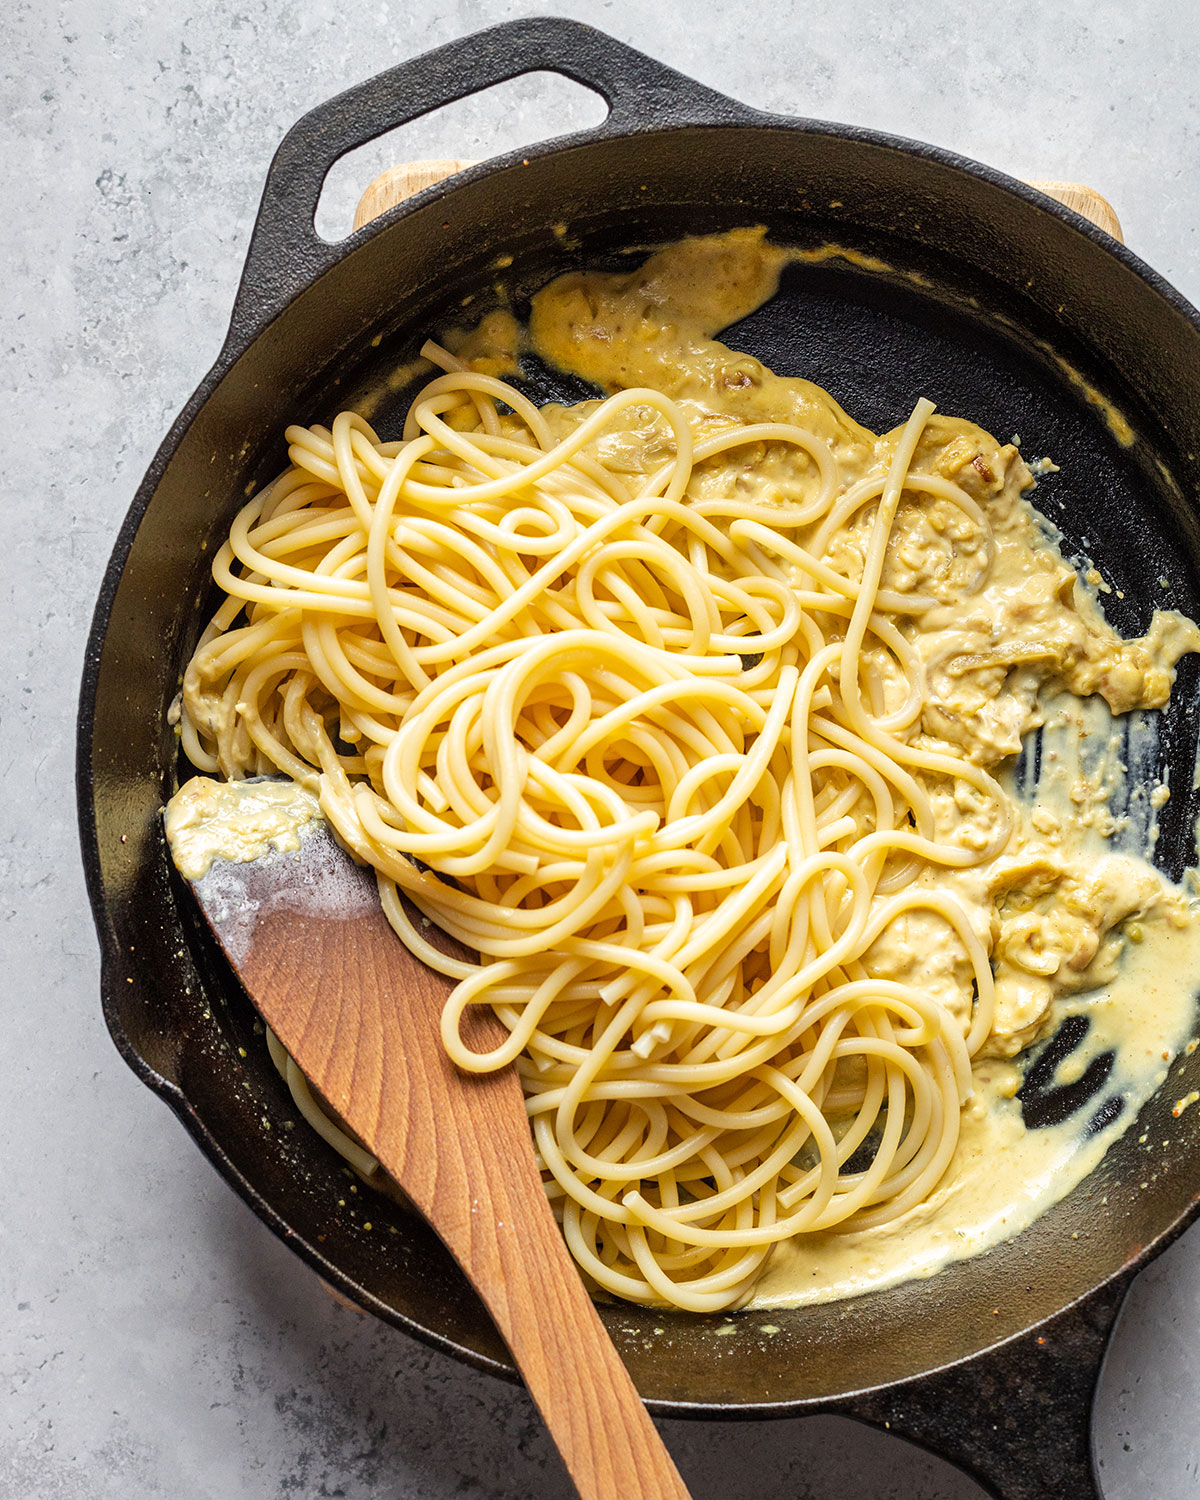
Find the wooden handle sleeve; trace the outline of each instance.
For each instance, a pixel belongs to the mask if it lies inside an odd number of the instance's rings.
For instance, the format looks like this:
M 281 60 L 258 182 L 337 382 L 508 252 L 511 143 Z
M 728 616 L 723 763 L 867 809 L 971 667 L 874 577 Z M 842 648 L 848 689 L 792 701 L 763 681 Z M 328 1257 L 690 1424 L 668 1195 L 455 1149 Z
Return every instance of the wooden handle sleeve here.
M 1031 180 L 1029 185 L 1062 203 L 1089 220 L 1116 240 L 1123 243 L 1123 231 L 1117 215 L 1109 201 L 1086 185 L 1073 182 Z

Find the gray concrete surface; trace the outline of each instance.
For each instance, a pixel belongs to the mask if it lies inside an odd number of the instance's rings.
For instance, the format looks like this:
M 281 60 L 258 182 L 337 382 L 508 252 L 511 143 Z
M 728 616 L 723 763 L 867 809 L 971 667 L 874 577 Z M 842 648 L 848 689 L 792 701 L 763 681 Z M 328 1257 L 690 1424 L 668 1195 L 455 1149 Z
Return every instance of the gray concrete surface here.
M 77 861 L 71 787 L 75 697 L 87 620 L 117 524 L 161 434 L 218 349 L 265 166 L 283 130 L 308 107 L 390 63 L 491 21 L 543 8 L 481 0 L 412 6 L 390 0 L 325 7 L 316 0 L 212 0 L 190 8 L 124 0 L 18 0 L 0 12 L 0 285 L 4 623 L 0 635 L 0 938 L 4 965 L 0 1062 L 0 1496 L 5 1500 L 246 1500 L 567 1496 L 567 1486 L 526 1398 L 331 1302 L 305 1268 L 237 1201 L 113 1051 L 98 1013 L 96 952 Z M 761 106 L 869 124 L 942 143 L 1022 175 L 1085 179 L 1113 199 L 1135 248 L 1194 300 L 1200 298 L 1200 115 L 1195 70 L 1200 24 L 1188 0 L 1012 0 L 827 0 L 739 6 L 647 0 L 562 4 L 558 9 L 591 20 L 695 76 Z M 1108 1500 L 1178 1500 L 1200 1493 L 1195 1329 L 1200 1319 L 1200 1238 L 1195 1230 L 1140 1279 L 1117 1339 L 1095 1413 Z M 965 1500 L 982 1492 L 959 1474 L 888 1437 L 829 1419 L 743 1426 L 665 1423 L 666 1438 L 699 1500 Z M 325 227 L 346 223 L 359 188 L 388 160 L 427 155 L 482 155 L 598 117 L 596 102 L 556 80 L 531 79 L 453 109 L 338 169 L 321 210 Z

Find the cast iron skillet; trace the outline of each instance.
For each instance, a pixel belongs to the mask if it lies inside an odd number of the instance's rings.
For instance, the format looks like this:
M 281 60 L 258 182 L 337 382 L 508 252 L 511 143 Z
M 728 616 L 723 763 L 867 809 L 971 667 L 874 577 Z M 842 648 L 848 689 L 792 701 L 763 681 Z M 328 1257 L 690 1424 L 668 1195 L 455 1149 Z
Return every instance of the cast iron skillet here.
M 881 430 L 903 419 L 918 393 L 1057 460 L 1063 472 L 1042 484 L 1038 502 L 1063 529 L 1067 553 L 1091 555 L 1114 584 L 1108 615 L 1125 634 L 1144 628 L 1154 604 L 1200 614 L 1200 528 L 1190 498 L 1200 484 L 1200 321 L 1193 309 L 1134 256 L 1083 220 L 1016 181 L 937 149 L 854 128 L 762 114 L 715 93 L 578 23 L 527 19 L 473 35 L 387 72 L 307 114 L 286 137 L 270 169 L 225 347 L 155 456 L 114 547 L 89 639 L 80 710 L 78 788 L 84 860 L 102 948 L 104 1014 L 119 1050 L 255 1211 L 332 1284 L 371 1312 L 484 1369 L 511 1376 L 507 1352 L 437 1240 L 401 1209 L 347 1192 L 347 1170 L 295 1117 L 244 997 L 199 924 L 165 854 L 157 811 L 173 786 L 177 747 L 165 717 L 209 598 L 208 561 L 245 494 L 283 466 L 286 422 L 329 418 L 346 403 L 366 404 L 389 436 L 404 404 L 387 379 L 429 332 L 482 310 L 502 290 L 516 301 L 571 264 L 628 264 L 628 254 L 685 234 L 763 221 L 779 240 L 812 247 L 835 241 L 887 266 L 834 258 L 792 270 L 779 297 L 728 336 L 782 372 L 803 373 L 831 389 L 854 415 Z M 1194 1217 L 1200 1156 L 1200 1107 L 1174 1120 L 1170 1104 L 1200 1083 L 1199 1054 L 1172 1074 L 1090 1179 L 1016 1240 L 927 1280 L 834 1306 L 738 1318 L 734 1336 L 715 1337 L 725 1320 L 620 1307 L 603 1313 L 642 1393 L 659 1414 L 742 1417 L 840 1411 L 929 1445 L 1011 1499 L 1094 1494 L 1087 1419 L 1105 1341 L 1132 1276 Z M 601 127 L 475 166 L 332 247 L 316 237 L 312 218 L 325 172 L 342 153 L 435 107 L 533 69 L 550 69 L 596 89 L 612 107 Z M 1162 727 L 1162 759 L 1175 770 L 1158 856 L 1175 875 L 1192 857 L 1195 662 L 1181 672 L 1177 712 Z M 548 371 L 530 371 L 529 388 L 540 397 L 578 393 Z M 1031 1120 L 1073 1102 L 1026 1095 Z M 1105 401 L 1125 414 L 1134 439 L 1123 443 Z M 1086 1109 L 1118 1108 L 1098 1089 Z

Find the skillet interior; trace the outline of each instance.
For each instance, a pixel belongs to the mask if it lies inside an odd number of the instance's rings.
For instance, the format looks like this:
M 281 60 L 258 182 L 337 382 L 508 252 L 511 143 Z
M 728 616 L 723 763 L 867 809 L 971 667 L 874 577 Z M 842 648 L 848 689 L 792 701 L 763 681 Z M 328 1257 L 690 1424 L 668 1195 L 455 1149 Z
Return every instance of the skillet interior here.
M 688 128 L 538 152 L 469 174 L 364 231 L 348 255 L 299 298 L 217 379 L 156 480 L 111 600 L 111 620 L 84 683 L 84 777 L 90 755 L 96 842 L 88 877 L 103 896 L 106 1014 L 119 1045 L 249 1202 L 330 1280 L 375 1313 L 491 1368 L 508 1368 L 506 1352 L 458 1272 L 425 1226 L 358 1189 L 339 1160 L 298 1124 L 243 995 L 202 930 L 163 850 L 158 809 L 172 788 L 177 752 L 164 718 L 209 599 L 208 560 L 246 492 L 282 467 L 287 422 L 330 418 L 345 404 L 369 405 L 383 435 L 392 435 L 405 399 L 391 381 L 427 334 L 480 312 L 502 292 L 516 302 L 569 264 L 619 263 L 622 254 L 703 230 L 766 221 L 778 240 L 813 247 L 832 241 L 887 263 L 886 271 L 839 259 L 790 270 L 781 296 L 727 336 L 783 373 L 804 374 L 828 387 L 856 417 L 880 429 L 902 420 L 919 393 L 1062 465 L 1036 498 L 1065 534 L 1064 551 L 1088 553 L 1124 597 L 1105 601 L 1111 621 L 1127 634 L 1143 629 L 1155 604 L 1200 614 L 1200 529 L 1189 500 L 1200 477 L 1200 333 L 1178 300 L 1149 284 L 1077 221 L 927 148 L 903 150 L 879 138 L 771 122 L 757 127 Z M 1171 1103 L 1200 1084 L 1200 1053 L 1171 1070 L 1171 1077 L 1089 1180 L 1016 1240 L 927 1280 L 831 1307 L 738 1317 L 733 1336 L 714 1336 L 726 1320 L 617 1307 L 604 1315 L 643 1395 L 671 1410 L 724 1407 L 734 1415 L 823 1400 L 930 1372 L 1028 1329 L 1107 1279 L 1181 1223 L 1191 1204 L 1200 1156 L 1200 1107 L 1173 1120 Z M 1164 813 L 1159 862 L 1174 874 L 1192 858 L 1195 660 L 1182 671 L 1167 744 L 1174 795 Z M 1123 411 L 1137 438 L 1123 446 L 1082 381 Z M 544 370 L 531 380 L 541 398 L 575 394 Z

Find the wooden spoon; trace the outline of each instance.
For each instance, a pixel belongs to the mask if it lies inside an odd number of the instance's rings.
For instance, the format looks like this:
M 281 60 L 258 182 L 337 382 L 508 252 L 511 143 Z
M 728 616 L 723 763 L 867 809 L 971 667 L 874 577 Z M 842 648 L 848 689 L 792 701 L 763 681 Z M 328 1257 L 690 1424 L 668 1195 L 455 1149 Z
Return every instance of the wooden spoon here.
M 372 871 L 356 866 L 322 822 L 304 836 L 299 854 L 271 853 L 243 864 L 220 859 L 193 886 L 200 907 L 255 1006 L 314 1087 L 411 1198 L 462 1267 L 497 1324 L 583 1500 L 687 1500 L 687 1492 L 585 1290 L 550 1209 L 536 1164 L 520 1084 L 514 1069 L 487 1075 L 462 1074 L 448 1059 L 440 1041 L 439 1018 L 450 984 L 412 956 L 391 929 L 381 909 Z M 506 1034 L 493 1015 L 480 1009 L 467 1040 L 478 1051 L 496 1046 Z

